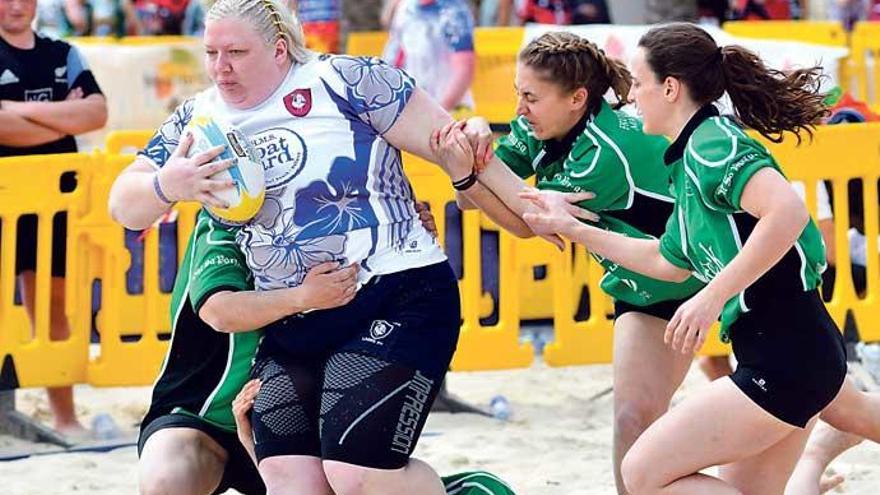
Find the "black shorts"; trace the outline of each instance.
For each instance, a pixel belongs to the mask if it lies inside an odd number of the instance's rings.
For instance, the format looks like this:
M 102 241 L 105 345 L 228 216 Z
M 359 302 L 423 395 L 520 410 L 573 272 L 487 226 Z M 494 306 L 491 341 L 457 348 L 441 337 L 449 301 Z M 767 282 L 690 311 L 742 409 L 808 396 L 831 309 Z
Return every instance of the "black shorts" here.
M 140 455 L 147 440 L 153 433 L 168 428 L 191 428 L 205 433 L 215 441 L 226 451 L 228 455 L 220 485 L 212 494 L 219 494 L 224 493 L 230 489 L 234 489 L 246 495 L 264 495 L 267 491 L 254 463 L 236 435 L 197 418 L 188 415 L 171 413 L 157 418 L 145 425 L 142 424 L 138 441 L 138 455 Z M 172 458 L 168 462 L 174 462 Z
M 740 317 L 731 327 L 732 347 L 739 366 L 730 378 L 752 401 L 777 418 L 789 424 L 803 428 L 811 418 L 820 412 L 837 396 L 846 374 L 846 355 L 844 341 L 839 330 L 827 311 L 817 291 L 813 290 L 766 301 Z
M 619 300 L 615 300 L 614 305 L 614 318 L 615 320 L 624 314 L 630 312 L 636 312 L 646 314 L 667 321 L 671 320 L 680 305 L 684 303 L 688 299 L 677 299 L 673 300 L 663 301 L 645 306 L 638 306 Z
M 35 271 L 37 264 L 37 237 L 38 223 L 37 216 L 33 214 L 28 214 L 20 217 L 18 224 L 18 229 L 16 243 L 16 276 L 25 271 Z M 52 222 L 51 257 L 51 276 L 56 277 L 65 277 L 66 270 L 67 212 L 60 212 L 53 217 Z M 48 241 L 45 239 L 40 239 L 41 243 Z
M 262 386 L 254 405 L 253 420 L 257 457 L 261 459 L 283 455 L 306 455 L 379 469 L 397 469 L 405 466 L 419 438 L 428 413 L 445 376 L 457 343 L 460 323 L 459 293 L 457 283 L 448 264 L 444 263 L 378 277 L 363 287 L 353 301 L 341 308 L 313 312 L 283 320 L 267 328 L 253 374 L 261 379 Z

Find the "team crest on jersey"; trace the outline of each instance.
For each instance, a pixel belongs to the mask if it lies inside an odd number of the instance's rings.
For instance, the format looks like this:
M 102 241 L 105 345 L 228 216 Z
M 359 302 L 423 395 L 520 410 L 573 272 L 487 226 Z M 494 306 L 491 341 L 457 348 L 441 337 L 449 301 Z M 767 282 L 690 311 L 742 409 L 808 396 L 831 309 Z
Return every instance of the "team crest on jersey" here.
M 285 185 L 297 176 L 302 171 L 307 158 L 307 149 L 304 141 L 300 135 L 288 128 L 271 128 L 256 135 L 253 139 L 253 143 L 258 153 L 265 172 L 265 178 L 266 188 L 270 190 Z
M 304 117 L 309 113 L 312 107 L 312 98 L 311 89 L 307 88 L 301 88 L 293 91 L 284 97 L 283 100 L 286 108 L 290 114 L 296 117 Z

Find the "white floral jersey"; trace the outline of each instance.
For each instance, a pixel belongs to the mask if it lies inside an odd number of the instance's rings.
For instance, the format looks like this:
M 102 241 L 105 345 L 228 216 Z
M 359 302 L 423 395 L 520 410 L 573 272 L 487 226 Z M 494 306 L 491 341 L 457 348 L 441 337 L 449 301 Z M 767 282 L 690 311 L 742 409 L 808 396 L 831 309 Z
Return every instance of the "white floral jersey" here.
M 256 217 L 240 229 L 236 240 L 245 255 L 258 289 L 293 287 L 301 284 L 308 270 L 318 264 L 333 260 L 361 265 L 359 280 L 362 284 L 374 276 L 416 268 L 444 261 L 446 256 L 414 212 L 414 192 L 403 171 L 400 151 L 381 138 L 395 123 L 415 89 L 411 77 L 375 58 L 321 55 L 304 64 L 295 64 L 277 90 L 261 104 L 243 111 L 227 106 L 213 86 L 180 105 L 158 130 L 140 155 L 161 168 L 178 144 L 183 129 L 194 115 L 223 119 L 240 129 L 258 149 L 266 175 L 266 201 Z

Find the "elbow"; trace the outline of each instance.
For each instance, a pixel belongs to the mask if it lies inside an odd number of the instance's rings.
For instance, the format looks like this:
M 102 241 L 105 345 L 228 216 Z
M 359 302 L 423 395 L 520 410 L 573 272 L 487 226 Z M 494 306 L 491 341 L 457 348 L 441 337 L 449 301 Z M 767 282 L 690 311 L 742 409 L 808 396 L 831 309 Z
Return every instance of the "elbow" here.
M 518 238 L 523 239 L 529 239 L 535 237 L 535 233 L 526 225 L 519 225 L 508 229 L 511 234 Z
M 223 333 L 233 333 L 235 329 L 230 319 L 225 314 L 222 307 L 223 306 L 218 300 L 217 293 L 208 298 L 199 310 L 198 314 L 200 319 L 216 331 Z
M 683 283 L 691 277 L 691 273 L 683 269 L 677 268 L 674 270 L 670 270 L 667 278 L 666 276 L 666 281 L 674 283 Z
M 144 222 L 132 215 L 133 209 L 126 206 L 126 202 L 120 193 L 114 189 L 111 189 L 108 201 L 108 213 L 112 220 L 130 230 L 139 231 L 149 228 L 153 222 Z

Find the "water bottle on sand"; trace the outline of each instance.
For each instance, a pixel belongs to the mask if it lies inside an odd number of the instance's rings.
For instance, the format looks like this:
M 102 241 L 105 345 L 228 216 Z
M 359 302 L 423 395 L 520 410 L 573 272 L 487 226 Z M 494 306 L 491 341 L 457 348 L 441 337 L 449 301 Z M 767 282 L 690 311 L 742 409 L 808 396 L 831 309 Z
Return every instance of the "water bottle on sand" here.
M 502 395 L 495 395 L 490 401 L 490 409 L 493 416 L 497 419 L 503 421 L 509 420 L 511 413 L 511 407 L 507 398 Z
M 92 430 L 96 439 L 99 440 L 110 440 L 116 438 L 121 434 L 118 426 L 112 416 L 106 413 L 100 413 L 95 416 L 92 421 Z

